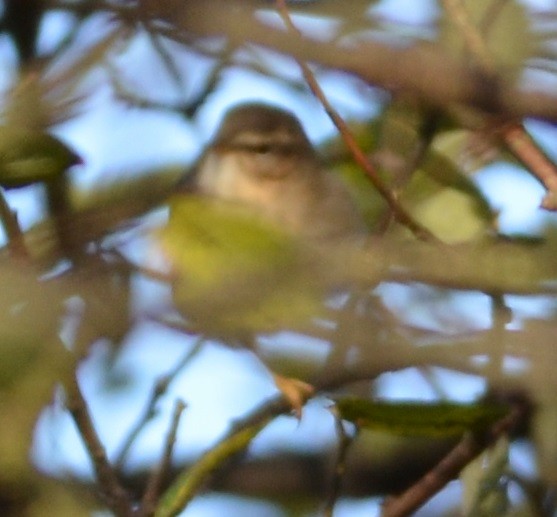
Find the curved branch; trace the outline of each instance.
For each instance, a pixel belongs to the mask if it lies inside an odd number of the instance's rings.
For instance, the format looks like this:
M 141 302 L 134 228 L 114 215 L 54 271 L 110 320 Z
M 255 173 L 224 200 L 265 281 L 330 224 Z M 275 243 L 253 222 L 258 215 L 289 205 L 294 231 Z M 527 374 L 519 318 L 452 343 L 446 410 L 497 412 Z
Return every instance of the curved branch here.
M 457 103 L 477 108 L 489 113 L 511 118 L 533 117 L 546 120 L 557 121 L 557 95 L 539 91 L 520 89 L 500 76 L 492 77 L 477 67 L 451 57 L 440 47 L 421 42 L 405 46 L 394 46 L 381 41 L 368 40 L 342 46 L 335 43 L 291 34 L 261 21 L 255 15 L 254 3 L 237 0 L 198 0 L 185 3 L 173 13 L 172 19 L 165 17 L 165 13 L 161 13 L 161 20 L 174 27 L 174 31 L 167 31 L 166 35 L 179 40 L 187 34 L 195 33 L 202 37 L 226 36 L 233 44 L 254 43 L 291 56 L 297 59 L 317 63 L 355 75 L 372 85 L 378 86 L 394 93 L 408 92 L 435 106 L 445 106 Z

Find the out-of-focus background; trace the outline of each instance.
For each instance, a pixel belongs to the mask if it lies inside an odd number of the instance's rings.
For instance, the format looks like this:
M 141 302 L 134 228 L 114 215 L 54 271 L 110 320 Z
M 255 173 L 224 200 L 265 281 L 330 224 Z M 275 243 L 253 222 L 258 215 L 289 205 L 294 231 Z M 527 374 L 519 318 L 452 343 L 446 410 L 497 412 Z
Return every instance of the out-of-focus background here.
M 476 403 L 487 398 L 535 407 L 508 448 L 484 463 L 493 469 L 453 481 L 418 511 L 418 515 L 496 515 L 553 515 L 557 460 L 555 358 L 555 214 L 539 205 L 552 194 L 556 133 L 557 11 L 552 1 L 485 0 L 310 0 L 285 3 L 307 46 L 287 30 L 272 1 L 87 0 L 3 0 L 0 29 L 1 89 L 0 171 L 2 227 L 0 345 L 0 508 L 2 515 L 127 515 L 105 496 L 111 482 L 99 478 L 83 418 L 85 407 L 118 481 L 138 502 L 163 454 L 177 398 L 185 402 L 173 453 L 160 493 L 234 425 L 278 393 L 264 363 L 310 380 L 338 344 L 354 338 L 359 346 L 340 352 L 371 372 L 319 393 L 305 405 L 300 421 L 286 413 L 270 421 L 250 443 L 248 453 L 230 461 L 195 494 L 181 516 L 251 515 L 265 516 L 320 515 L 332 493 L 335 458 L 339 448 L 338 425 L 330 411 L 331 397 L 357 386 L 358 394 L 378 400 Z M 175 312 L 156 235 L 168 218 L 166 202 L 180 178 L 191 168 L 228 108 L 243 101 L 262 101 L 294 111 L 326 162 L 350 183 L 375 240 L 394 252 L 386 258 L 395 274 L 371 281 L 365 318 L 356 319 L 356 334 L 342 335 L 341 312 L 316 335 L 287 332 L 261 336 L 257 355 L 190 332 Z M 459 440 L 443 434 L 443 422 L 433 421 L 442 431 L 404 437 L 388 426 L 360 432 L 349 448 L 339 495 L 334 497 L 335 516 L 379 515 L 383 498 L 411 486 Z M 328 101 L 353 131 L 359 145 L 403 208 L 449 248 L 430 249 L 398 222 L 354 160 L 319 100 L 311 93 L 295 58 L 307 60 Z M 170 381 L 148 406 L 160 377 Z

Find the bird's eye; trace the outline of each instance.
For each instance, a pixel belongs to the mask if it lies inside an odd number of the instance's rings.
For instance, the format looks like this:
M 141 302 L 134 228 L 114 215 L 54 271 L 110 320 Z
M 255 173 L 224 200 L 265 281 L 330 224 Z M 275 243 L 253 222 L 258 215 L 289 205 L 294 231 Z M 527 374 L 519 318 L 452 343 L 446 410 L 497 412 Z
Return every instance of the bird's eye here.
M 258 154 L 266 154 L 271 152 L 273 147 L 267 144 L 261 144 L 263 145 L 253 146 L 252 151 Z

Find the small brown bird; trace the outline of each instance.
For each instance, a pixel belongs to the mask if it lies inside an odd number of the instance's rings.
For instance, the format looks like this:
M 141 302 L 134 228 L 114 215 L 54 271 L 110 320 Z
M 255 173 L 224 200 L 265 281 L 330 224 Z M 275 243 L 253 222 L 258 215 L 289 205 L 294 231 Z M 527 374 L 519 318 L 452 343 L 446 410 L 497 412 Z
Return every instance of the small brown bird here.
M 218 199 L 240 203 L 253 209 L 269 221 L 278 225 L 290 232 L 317 242 L 334 240 L 363 234 L 365 230 L 361 216 L 346 188 L 339 178 L 324 167 L 297 118 L 290 112 L 263 104 L 254 103 L 237 106 L 227 113 L 214 139 L 203 155 L 192 181 L 197 192 Z
M 216 135 L 203 154 L 194 173 L 188 177 L 182 188 L 188 195 L 178 195 L 172 203 L 169 222 L 162 236 L 162 243 L 172 263 L 176 279 L 173 292 L 175 304 L 197 330 L 208 336 L 249 348 L 253 346 L 255 336 L 285 330 L 306 331 L 324 309 L 324 301 L 339 279 L 330 273 L 331 267 L 345 270 L 346 266 L 329 259 L 343 240 L 357 239 L 365 233 L 364 223 L 351 196 L 340 179 L 323 166 L 297 118 L 288 111 L 262 104 L 245 104 L 234 108 L 227 113 Z M 311 392 L 311 387 L 301 381 L 273 374 L 276 384 L 285 394 L 298 413 L 305 397 Z

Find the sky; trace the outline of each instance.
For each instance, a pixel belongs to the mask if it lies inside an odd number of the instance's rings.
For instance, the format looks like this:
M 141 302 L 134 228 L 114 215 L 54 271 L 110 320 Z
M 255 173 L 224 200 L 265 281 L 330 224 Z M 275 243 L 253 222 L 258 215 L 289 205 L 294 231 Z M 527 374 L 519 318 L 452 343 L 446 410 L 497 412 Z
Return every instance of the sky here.
M 105 72 L 92 76 L 89 88 L 92 93 L 81 116 L 56 128 L 56 134 L 75 148 L 85 161 L 85 166 L 74 174 L 75 183 L 84 190 L 120 174 L 132 174 L 159 162 L 162 155 L 168 163 L 189 166 L 211 136 L 223 113 L 230 105 L 247 100 L 262 100 L 289 108 L 299 116 L 312 141 L 317 143 L 334 134 L 334 128 L 317 101 L 286 91 L 274 82 L 250 72 L 235 70 L 226 73 L 224 82 L 192 124 L 185 124 L 181 117 L 153 110 L 147 113 L 116 103 L 107 85 Z M 150 451 L 148 455 L 135 454 L 130 464 L 141 464 L 159 455 L 160 437 L 166 430 L 173 399 L 179 395 L 190 402 L 181 426 L 179 454 L 185 456 L 206 448 L 223 434 L 231 419 L 243 414 L 276 391 L 268 375 L 252 356 L 209 343 L 176 382 L 162 404 L 162 417 L 150 425 L 138 443 L 136 450 Z M 194 341 L 184 342 L 183 336 L 146 320 L 130 335 L 113 372 L 113 381 L 133 379 L 130 390 L 105 393 L 102 387 L 108 377 L 99 373 L 105 364 L 107 349 L 100 344 L 92 350 L 91 357 L 82 365 L 80 373 L 84 390 L 109 453 L 114 454 L 140 409 L 156 377 L 170 369 Z M 508 233 L 539 231 L 549 218 L 537 209 L 543 192 L 536 182 L 512 166 L 487 166 L 475 178 L 500 215 L 501 230 Z M 67 415 L 55 408 L 42 413 L 33 455 L 40 468 L 53 474 L 69 470 L 84 475 L 90 472 L 85 453 Z M 252 446 L 254 451 L 294 447 L 317 450 L 330 444 L 332 439 L 332 421 L 318 401 L 305 409 L 309 417 L 298 424 L 292 419 L 283 419 L 265 430 Z M 195 72 L 189 74 L 190 82 L 179 92 L 165 76 L 158 62 L 145 58 L 149 43 L 146 37 L 138 37 L 116 63 L 124 66 L 128 82 L 154 87 L 161 97 L 173 100 L 196 89 Z M 257 500 L 249 501 L 221 494 L 211 494 L 196 499 L 184 515 L 188 517 L 222 516 L 225 508 L 228 516 L 252 515 L 278 517 L 284 515 L 276 506 Z M 323 85 L 329 97 L 346 117 L 363 118 L 378 111 L 378 102 L 356 81 L 329 74 L 324 76 Z M 419 398 L 430 400 L 436 397 L 430 386 L 414 369 L 387 376 L 379 382 L 379 394 L 396 399 Z M 380 3 L 379 13 L 409 25 L 424 23 L 435 11 L 436 1 L 421 1 L 417 10 L 415 0 L 389 0 Z M 475 399 L 486 387 L 481 379 L 438 370 L 436 374 L 450 389 L 450 397 L 463 401 Z M 24 227 L 28 227 L 42 217 L 39 192 L 10 192 L 9 201 L 17 209 Z M 486 296 L 476 294 L 455 299 L 453 309 L 476 319 L 478 328 L 488 327 L 487 310 L 478 312 L 478 306 L 487 307 Z M 379 515 L 378 500 L 351 501 L 343 499 L 334 517 Z M 47 50 L 69 22 L 65 16 L 55 13 L 44 24 L 40 42 L 41 49 Z M 155 300 L 168 298 L 168 291 L 143 279 L 137 279 L 135 289 Z M 403 287 L 386 286 L 400 310 L 414 305 Z M 555 130 L 531 121 L 529 128 L 549 147 L 555 140 Z M 105 27 L 101 19 L 91 22 L 84 32 L 83 44 Z M 182 57 L 189 70 L 205 70 L 208 64 L 186 55 Z M 555 8 L 553 1 L 532 0 L 527 3 L 538 9 Z M 6 61 L 11 60 L 9 42 L 0 39 L 0 53 Z M 9 83 L 9 71 L 0 76 L 0 88 Z M 424 315 L 414 310 L 410 317 L 422 322 Z M 522 312 L 534 311 L 531 306 L 523 306 Z M 146 249 L 145 241 L 133 253 Z M 114 415 L 118 415 L 118 427 L 113 427 Z M 213 378 L 207 378 L 207 369 L 213 372 Z M 535 310 L 544 310 L 542 302 Z M 137 311 L 146 309 L 138 303 Z

